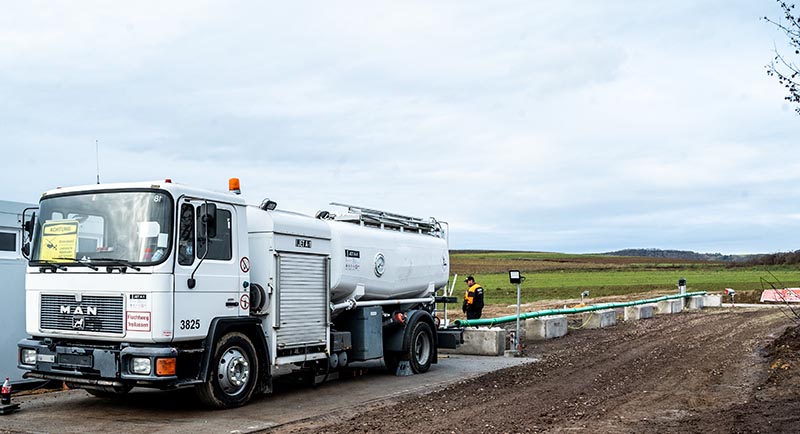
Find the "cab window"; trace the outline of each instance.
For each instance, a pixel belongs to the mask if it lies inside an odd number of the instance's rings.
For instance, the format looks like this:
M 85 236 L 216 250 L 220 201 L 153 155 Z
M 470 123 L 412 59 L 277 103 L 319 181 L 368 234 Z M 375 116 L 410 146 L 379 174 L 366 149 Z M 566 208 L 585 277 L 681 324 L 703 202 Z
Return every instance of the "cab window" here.
M 179 240 L 178 243 L 178 263 L 181 265 L 189 265 L 193 264 L 195 256 L 194 253 L 194 239 L 195 235 L 194 226 L 194 207 L 190 204 L 183 204 L 181 208 L 180 215 Z
M 232 257 L 232 215 L 230 211 L 218 208 L 216 214 L 215 222 L 216 232 L 215 237 L 206 237 L 201 228 L 197 232 L 197 257 L 202 258 L 207 249 L 208 253 L 205 257 L 206 260 L 230 260 Z M 201 214 L 197 212 L 197 227 L 202 228 Z

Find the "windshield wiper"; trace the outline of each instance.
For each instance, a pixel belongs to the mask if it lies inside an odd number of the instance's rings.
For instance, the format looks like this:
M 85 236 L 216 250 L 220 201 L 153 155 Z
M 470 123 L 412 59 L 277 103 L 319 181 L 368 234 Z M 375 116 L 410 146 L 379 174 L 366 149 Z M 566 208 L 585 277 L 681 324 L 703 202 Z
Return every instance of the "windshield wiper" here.
M 56 258 L 52 258 L 52 260 L 43 260 L 37 261 L 44 263 L 50 267 L 54 271 L 56 271 L 56 268 L 62 270 L 66 270 L 66 265 L 75 265 L 75 264 L 87 267 L 95 271 L 99 268 L 85 261 L 78 260 L 74 258 L 62 257 L 58 257 Z M 61 262 L 63 261 L 70 261 L 68 262 Z
M 87 267 L 95 271 L 99 268 L 95 266 L 88 262 L 88 260 L 81 260 L 74 258 L 54 258 L 52 259 L 59 260 L 66 260 L 73 261 L 66 264 L 67 265 L 79 264 L 79 265 Z
M 92 260 L 96 262 L 99 261 L 106 262 L 110 262 L 116 265 L 120 266 L 120 271 L 123 272 L 126 268 L 124 267 L 130 268 L 136 271 L 140 271 L 140 267 L 135 266 L 129 261 L 123 259 L 115 258 L 92 258 Z
M 37 261 L 30 261 L 36 265 L 45 265 L 42 267 L 40 267 L 40 272 L 44 272 L 46 266 L 48 268 L 55 273 L 58 269 L 59 270 L 65 271 L 67 268 L 60 263 L 52 261 L 44 260 L 39 260 Z

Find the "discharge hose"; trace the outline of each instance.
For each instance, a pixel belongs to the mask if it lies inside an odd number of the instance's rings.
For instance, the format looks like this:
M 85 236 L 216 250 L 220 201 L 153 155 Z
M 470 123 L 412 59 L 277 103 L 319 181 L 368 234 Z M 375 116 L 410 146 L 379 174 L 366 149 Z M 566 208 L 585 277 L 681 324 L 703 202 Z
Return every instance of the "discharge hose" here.
M 520 315 L 520 320 L 525 319 L 556 315 L 571 314 L 601 310 L 606 309 L 627 307 L 637 305 L 654 303 L 666 300 L 696 296 L 707 295 L 707 291 L 700 291 L 690 293 L 669 295 L 648 299 L 625 302 L 605 303 L 583 307 L 554 309 L 549 309 L 525 313 Z M 511 315 L 502 317 L 472 320 L 459 319 L 454 321 L 452 327 L 483 326 L 492 326 L 498 324 L 509 322 L 516 321 L 518 315 Z

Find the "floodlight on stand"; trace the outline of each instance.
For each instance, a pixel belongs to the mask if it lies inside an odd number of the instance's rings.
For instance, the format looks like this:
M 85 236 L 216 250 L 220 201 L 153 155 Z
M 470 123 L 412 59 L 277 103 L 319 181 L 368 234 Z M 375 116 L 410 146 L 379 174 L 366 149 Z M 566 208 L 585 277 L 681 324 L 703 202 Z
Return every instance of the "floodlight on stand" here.
M 514 347 L 512 351 L 516 354 L 519 354 L 520 348 L 520 343 L 519 339 L 520 333 L 520 325 L 521 303 L 521 283 L 525 278 L 521 274 L 519 270 L 509 270 L 509 280 L 511 284 L 516 284 L 517 288 L 517 305 L 516 332 L 514 336 Z

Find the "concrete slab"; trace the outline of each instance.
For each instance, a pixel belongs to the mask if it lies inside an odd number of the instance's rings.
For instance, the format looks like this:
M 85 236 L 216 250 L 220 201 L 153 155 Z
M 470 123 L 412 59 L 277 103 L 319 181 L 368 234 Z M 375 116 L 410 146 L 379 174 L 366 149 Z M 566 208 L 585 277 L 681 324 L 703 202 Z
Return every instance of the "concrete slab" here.
M 588 329 L 595 328 L 603 328 L 612 326 L 616 324 L 616 309 L 609 309 L 603 310 L 583 313 L 583 327 Z
M 684 300 L 686 300 L 685 305 L 685 309 L 701 309 L 704 307 L 704 303 L 705 297 L 703 296 L 692 296 L 694 297 L 689 297 Z
M 705 295 L 704 298 L 704 307 L 720 307 L 721 305 L 721 295 Z
M 14 397 L 14 401 L 21 403 L 21 411 L 0 417 L 0 432 L 50 434 L 122 433 L 129 434 L 205 434 L 266 432 L 284 424 L 332 414 L 340 414 L 347 409 L 362 406 L 366 408 L 382 402 L 395 403 L 399 396 L 407 397 L 439 390 L 456 383 L 504 368 L 535 362 L 535 359 L 522 357 L 488 357 L 440 354 L 439 363 L 432 365 L 429 372 L 407 377 L 397 377 L 387 372 L 380 361 L 352 363 L 352 367 L 363 375 L 323 383 L 316 387 L 300 386 L 295 383 L 276 383 L 273 395 L 257 395 L 247 406 L 221 411 L 211 411 L 200 403 L 190 388 L 163 392 L 136 388 L 127 395 L 118 399 L 98 399 L 81 390 L 74 390 Z
M 530 340 L 541 340 L 561 337 L 567 334 L 568 330 L 567 316 L 561 315 L 543 317 L 526 319 L 524 324 L 523 333 L 523 337 Z
M 655 305 L 651 304 L 641 305 L 629 306 L 624 308 L 624 321 L 628 321 L 635 320 L 652 318 L 654 314 L 655 309 Z
M 464 330 L 463 337 L 464 342 L 457 349 L 451 350 L 446 350 L 447 353 L 452 354 L 480 355 L 489 356 L 500 356 L 504 354 L 506 347 L 506 330 L 499 327 L 493 328 L 468 328 Z M 443 354 L 446 351 L 442 350 Z
M 656 304 L 656 314 L 669 314 L 678 313 L 683 310 L 683 299 L 672 299 L 668 300 L 661 301 Z

